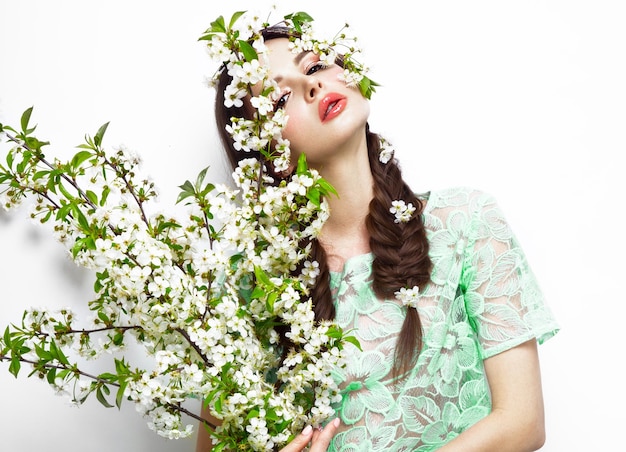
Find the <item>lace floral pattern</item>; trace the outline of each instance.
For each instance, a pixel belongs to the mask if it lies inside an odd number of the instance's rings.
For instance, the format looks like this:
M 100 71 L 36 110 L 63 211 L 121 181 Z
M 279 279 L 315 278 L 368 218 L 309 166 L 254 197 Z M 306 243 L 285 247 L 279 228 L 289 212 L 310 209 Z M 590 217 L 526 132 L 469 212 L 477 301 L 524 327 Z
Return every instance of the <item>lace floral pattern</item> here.
M 355 349 L 346 368 L 335 372 L 334 378 L 341 384 L 343 399 L 338 409 L 345 429 L 336 435 L 329 450 L 346 452 L 367 451 L 434 451 L 490 413 L 491 403 L 482 360 L 534 338 L 541 343 L 555 334 L 559 328 L 544 300 L 520 247 L 493 198 L 479 191 L 463 188 L 431 192 L 423 215 L 429 240 L 433 268 L 431 281 L 420 293 L 418 308 L 422 320 L 424 345 L 415 368 L 408 378 L 395 383 L 390 374 L 397 337 L 406 309 L 398 299 L 381 300 L 375 296 L 371 287 L 372 254 L 359 255 L 347 261 L 342 272 L 331 273 L 331 285 L 337 310 L 337 320 L 342 328 L 354 330 L 364 351 Z

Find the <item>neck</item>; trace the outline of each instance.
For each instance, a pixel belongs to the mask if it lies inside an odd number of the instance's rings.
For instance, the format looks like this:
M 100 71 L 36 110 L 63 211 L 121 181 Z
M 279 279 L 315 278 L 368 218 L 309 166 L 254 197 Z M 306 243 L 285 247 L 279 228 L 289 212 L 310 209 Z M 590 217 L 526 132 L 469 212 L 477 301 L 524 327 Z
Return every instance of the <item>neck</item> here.
M 326 251 L 331 269 L 340 270 L 347 259 L 353 256 L 369 252 L 369 236 L 364 222 L 369 211 L 369 204 L 373 196 L 373 180 L 366 149 L 359 151 L 357 157 L 334 162 L 320 169 L 320 173 L 336 190 L 339 195 L 331 195 L 328 200 L 330 208 L 330 216 L 322 229 L 319 239 Z

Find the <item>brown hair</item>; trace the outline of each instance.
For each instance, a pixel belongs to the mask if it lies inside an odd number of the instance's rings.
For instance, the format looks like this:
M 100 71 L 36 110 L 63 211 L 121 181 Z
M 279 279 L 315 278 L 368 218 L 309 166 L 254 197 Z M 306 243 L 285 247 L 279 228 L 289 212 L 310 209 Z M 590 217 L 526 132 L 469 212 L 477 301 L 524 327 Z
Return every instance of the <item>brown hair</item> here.
M 385 164 L 379 161 L 380 140 L 378 135 L 370 131 L 368 125 L 366 131 L 369 160 L 374 182 L 374 196 L 369 205 L 369 212 L 365 221 L 370 237 L 370 248 L 374 257 L 372 271 L 374 292 L 381 298 L 393 298 L 395 292 L 404 287 L 411 288 L 415 286 L 422 288 L 430 279 L 431 262 L 428 253 L 428 243 L 421 213 L 425 205 L 403 180 L 400 167 L 395 157 Z M 231 80 L 225 69 L 218 80 L 215 107 L 215 114 L 219 134 L 232 167 L 236 167 L 239 160 L 249 157 L 259 157 L 258 153 L 245 153 L 234 149 L 232 138 L 225 129 L 232 117 L 250 117 L 252 113 L 251 107 L 246 101 L 242 107 L 225 108 L 224 103 L 224 90 Z M 412 368 L 422 347 L 422 326 L 417 310 L 411 307 L 407 311 L 396 347 L 393 373 L 398 377 Z M 319 262 L 320 272 L 312 292 L 316 320 L 332 320 L 336 316 L 330 288 L 330 275 L 324 248 L 317 240 L 312 240 L 311 258 Z M 417 211 L 407 223 L 396 223 L 393 216 L 389 211 L 392 201 L 400 199 L 415 206 Z M 283 27 L 271 27 L 264 32 L 264 39 L 292 36 L 292 31 Z

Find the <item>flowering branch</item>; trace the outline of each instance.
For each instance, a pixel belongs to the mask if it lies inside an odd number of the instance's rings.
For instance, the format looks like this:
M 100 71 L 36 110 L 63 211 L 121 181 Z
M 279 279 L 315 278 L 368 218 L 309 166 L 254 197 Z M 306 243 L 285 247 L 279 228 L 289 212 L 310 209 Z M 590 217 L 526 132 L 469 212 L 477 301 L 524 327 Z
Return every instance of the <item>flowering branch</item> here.
M 207 41 L 209 52 L 233 78 L 225 97 L 227 103 L 240 105 L 256 83 L 261 85 L 261 95 L 249 99 L 256 111 L 252 118 L 232 118 L 229 129 L 238 150 L 259 152 L 260 158 L 243 159 L 233 173 L 233 188 L 205 182 L 206 170 L 201 171 L 194 182 L 184 181 L 177 201 L 189 209 L 183 217 L 149 213 L 148 204 L 157 200 L 153 182 L 142 176 L 139 158 L 126 150 L 106 151 L 102 145 L 108 123 L 78 146 L 78 152 L 67 162 L 46 159 L 43 148 L 50 144 L 35 137 L 30 122 L 32 107 L 23 112 L 19 129 L 0 124 L 0 133 L 11 146 L 0 166 L 0 202 L 9 210 L 28 198 L 34 200 L 31 216 L 43 223 L 52 222 L 56 236 L 76 263 L 94 271 L 94 298 L 87 304 L 92 314 L 89 326 L 79 327 L 71 310 L 28 309 L 19 325 L 7 326 L 0 340 L 0 361 L 9 363 L 9 371 L 17 377 L 24 363 L 53 387 L 80 405 L 93 393 L 104 406 L 113 406 L 108 399 L 113 388 L 118 408 L 124 400 L 131 401 L 148 420 L 149 427 L 169 439 L 191 435 L 193 425 L 183 425 L 183 414 L 211 428 L 217 450 L 266 450 L 286 444 L 306 424 L 318 425 L 334 413 L 333 404 L 341 398 L 329 370 L 342 366 L 345 342 L 359 343 L 332 322 L 316 322 L 310 293 L 319 272 L 317 263 L 309 259 L 311 240 L 315 239 L 328 215 L 327 197 L 336 193 L 307 163 L 303 153 L 291 177 L 277 182 L 267 173 L 268 164 L 278 172 L 290 167 L 289 142 L 280 136 L 287 119 L 283 111 L 269 108 L 278 88 L 258 60 L 264 51 L 259 25 L 240 12 L 227 22 L 220 16 L 200 39 Z M 306 47 L 334 60 L 339 42 L 317 41 L 312 36 L 310 15 L 299 13 L 284 18 L 300 35 L 292 41 L 294 52 Z M 84 362 L 122 351 L 131 344 L 144 348 L 153 359 L 151 368 L 133 368 L 123 357 L 114 359 L 114 369 L 97 375 L 84 370 Z M 375 84 L 364 76 L 365 69 L 353 60 L 354 48 L 343 57 L 346 83 L 356 83 L 370 95 Z M 221 422 L 217 427 L 181 406 L 188 398 L 202 398 L 212 416 Z

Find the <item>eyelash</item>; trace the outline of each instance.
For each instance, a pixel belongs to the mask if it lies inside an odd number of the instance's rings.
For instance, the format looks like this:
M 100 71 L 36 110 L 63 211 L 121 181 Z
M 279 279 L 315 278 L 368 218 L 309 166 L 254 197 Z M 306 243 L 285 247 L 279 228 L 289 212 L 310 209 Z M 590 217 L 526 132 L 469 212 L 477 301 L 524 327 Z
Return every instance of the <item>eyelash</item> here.
M 321 61 L 317 61 L 308 67 L 306 73 L 308 75 L 310 75 L 324 69 L 328 68 L 329 66 Z
M 328 68 L 329 66 L 321 61 L 317 61 L 311 65 L 305 70 L 306 75 L 311 75 L 321 70 Z M 291 93 L 292 92 L 288 91 L 280 94 L 280 96 L 274 104 L 274 112 L 284 107 Z
M 279 98 L 274 102 L 274 112 L 278 111 L 280 109 L 284 108 L 285 105 L 291 93 L 292 92 L 288 91 L 280 94 Z

